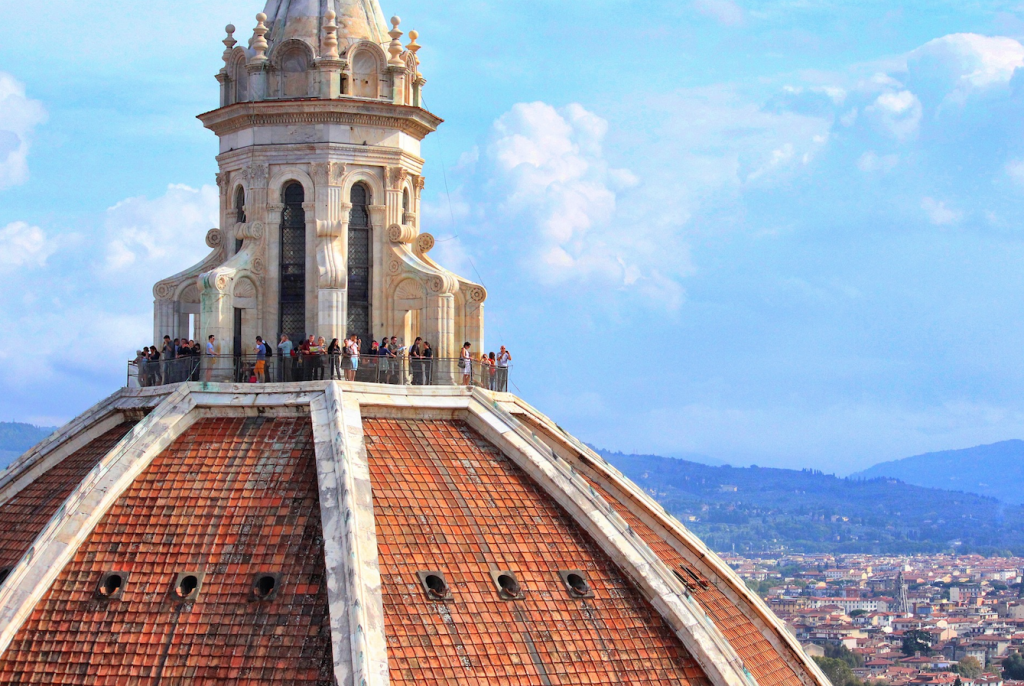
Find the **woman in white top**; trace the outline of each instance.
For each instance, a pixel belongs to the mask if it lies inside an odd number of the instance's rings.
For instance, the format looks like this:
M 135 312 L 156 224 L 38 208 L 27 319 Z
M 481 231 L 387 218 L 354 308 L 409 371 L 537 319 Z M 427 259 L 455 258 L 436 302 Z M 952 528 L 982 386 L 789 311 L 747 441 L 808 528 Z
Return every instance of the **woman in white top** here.
M 459 366 L 462 371 L 462 385 L 467 386 L 471 386 L 472 374 L 472 359 L 470 350 L 471 346 L 470 342 L 466 342 L 461 350 Z
M 349 359 L 349 364 L 346 368 L 345 372 L 346 376 L 349 381 L 355 381 L 356 373 L 358 369 L 359 359 L 359 347 L 356 334 L 351 334 L 345 344 L 347 356 Z

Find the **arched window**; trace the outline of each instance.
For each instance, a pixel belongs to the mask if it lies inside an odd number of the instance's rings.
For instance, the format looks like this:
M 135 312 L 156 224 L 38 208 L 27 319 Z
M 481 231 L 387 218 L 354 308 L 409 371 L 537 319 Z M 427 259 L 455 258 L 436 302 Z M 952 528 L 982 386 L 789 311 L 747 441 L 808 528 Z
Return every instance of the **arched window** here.
M 303 204 L 305 199 L 303 185 L 293 181 L 283 190 L 283 207 L 280 230 L 280 333 L 287 334 L 296 346 L 306 337 L 306 225 Z
M 308 64 L 306 52 L 300 48 L 292 48 L 281 58 L 281 76 L 283 83 L 283 97 L 308 97 L 309 93 L 308 76 Z
M 236 213 L 236 223 L 246 223 L 245 204 L 245 193 L 244 188 L 240 186 L 236 191 L 234 208 Z
M 235 203 L 234 207 L 236 216 L 235 219 L 237 223 L 246 223 L 245 204 L 245 193 L 244 188 L 240 186 L 237 190 L 235 196 Z M 240 252 L 243 246 L 243 241 L 236 238 L 235 245 L 235 253 Z
M 235 94 L 234 102 L 244 102 L 248 101 L 248 73 L 244 56 L 240 56 L 235 62 L 232 78 L 234 82 Z
M 371 202 L 370 191 L 364 184 L 360 183 L 353 186 L 350 197 L 351 208 L 348 236 L 348 333 L 355 333 L 362 339 L 367 348 L 372 337 L 371 298 L 372 232 L 370 223 L 369 206 Z
M 378 66 L 376 57 L 364 48 L 358 52 L 353 59 L 352 74 L 352 84 L 351 93 L 355 96 L 373 98 L 378 98 Z
M 410 195 L 408 189 L 403 190 L 403 199 L 402 201 L 403 213 L 410 213 Z

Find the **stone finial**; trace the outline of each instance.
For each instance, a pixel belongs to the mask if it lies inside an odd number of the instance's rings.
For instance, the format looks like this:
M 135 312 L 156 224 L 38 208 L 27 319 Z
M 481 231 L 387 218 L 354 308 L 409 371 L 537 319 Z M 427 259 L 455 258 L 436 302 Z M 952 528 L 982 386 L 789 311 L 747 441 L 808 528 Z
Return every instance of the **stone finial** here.
M 399 67 L 404 66 L 400 58 L 403 51 L 400 39 L 404 33 L 398 29 L 401 22 L 400 17 L 394 16 L 391 19 L 392 29 L 389 33 L 392 39 L 390 44 L 388 50 L 391 55 L 391 59 L 389 61 L 389 65 Z
M 409 35 L 410 41 L 405 48 L 413 55 L 414 69 L 418 75 L 418 67 L 420 63 L 417 54 L 421 47 L 417 42 L 419 35 L 417 31 L 414 30 L 409 32 L 408 37 Z
M 225 28 L 226 34 L 226 38 L 222 41 L 226 48 L 223 57 L 224 61 L 227 62 L 230 60 L 230 56 L 234 47 L 237 43 L 233 36 L 234 32 L 236 31 L 236 27 L 229 23 Z
M 340 56 L 338 51 L 337 26 L 335 22 L 336 14 L 333 10 L 328 10 L 324 16 L 324 33 L 322 55 L 322 59 L 333 60 L 338 60 Z
M 266 52 L 270 46 L 265 37 L 269 30 L 265 23 L 267 19 L 267 15 L 261 12 L 255 16 L 258 23 L 254 30 L 254 37 L 252 45 L 255 54 L 250 61 L 252 63 L 262 63 L 267 61 Z

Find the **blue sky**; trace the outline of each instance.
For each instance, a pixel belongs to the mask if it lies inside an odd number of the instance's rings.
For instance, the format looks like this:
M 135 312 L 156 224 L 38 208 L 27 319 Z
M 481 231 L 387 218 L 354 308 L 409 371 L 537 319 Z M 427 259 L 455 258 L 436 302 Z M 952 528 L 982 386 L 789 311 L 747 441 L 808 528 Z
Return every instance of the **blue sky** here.
M 666 454 L 702 453 L 736 464 L 813 467 L 845 474 L 883 460 L 1024 436 L 1024 232 L 1020 216 L 1024 194 L 1024 5 L 1015 2 L 637 1 L 395 2 L 383 6 L 421 33 L 427 105 L 447 121 L 425 144 L 428 182 L 424 229 L 437 235 L 440 261 L 488 285 L 488 346 L 509 345 L 515 356 L 514 380 L 521 394 L 582 438 L 605 448 Z M 194 118 L 216 105 L 223 25 L 232 21 L 246 37 L 261 3 L 242 0 L 137 3 L 56 1 L 42 14 L 33 4 L 0 0 L 5 33 L 0 59 L 0 418 L 49 423 L 68 419 L 123 384 L 124 360 L 150 336 L 153 282 L 203 257 L 205 231 L 216 223 L 215 140 Z

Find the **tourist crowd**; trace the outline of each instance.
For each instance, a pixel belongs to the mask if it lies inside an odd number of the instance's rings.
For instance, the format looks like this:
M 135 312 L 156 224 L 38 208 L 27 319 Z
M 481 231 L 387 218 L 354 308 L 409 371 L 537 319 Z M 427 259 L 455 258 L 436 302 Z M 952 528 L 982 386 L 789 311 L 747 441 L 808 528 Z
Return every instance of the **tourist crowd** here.
M 406 346 L 395 336 L 372 342 L 367 349 L 359 336 L 353 334 L 343 341 L 336 338 L 327 343 L 324 337 L 309 336 L 296 346 L 288 335 L 282 335 L 276 347 L 258 335 L 249 356 L 237 349 L 230 367 L 235 381 L 256 383 L 306 381 L 333 379 L 395 384 L 431 385 L 440 381 L 444 383 L 478 384 L 497 391 L 506 391 L 512 354 L 502 345 L 498 353 L 474 354 L 470 342 L 463 344 L 457 363 L 459 379 L 435 379 L 439 363 L 429 342 L 418 336 L 411 346 Z M 200 379 L 204 367 L 206 381 L 213 380 L 216 363 L 202 361 L 203 351 L 195 340 L 175 339 L 165 336 L 161 346 L 147 347 L 138 352 L 135 361 L 140 386 L 152 386 Z M 209 336 L 204 353 L 207 358 L 221 358 L 215 336 Z M 270 364 L 276 356 L 281 363 Z

